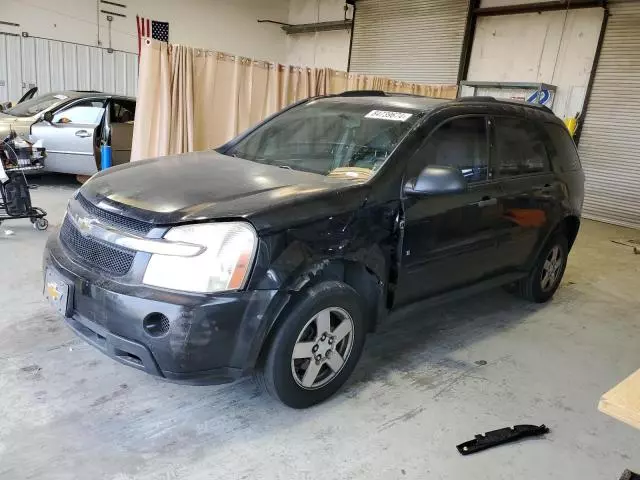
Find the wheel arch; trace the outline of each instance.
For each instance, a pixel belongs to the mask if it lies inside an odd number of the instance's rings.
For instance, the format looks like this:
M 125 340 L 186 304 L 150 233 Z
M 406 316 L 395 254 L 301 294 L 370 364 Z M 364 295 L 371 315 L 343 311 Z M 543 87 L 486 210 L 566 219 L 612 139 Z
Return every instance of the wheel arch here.
M 295 305 L 297 293 L 324 282 L 339 281 L 349 286 L 359 295 L 363 313 L 366 322 L 367 332 L 374 332 L 379 321 L 386 313 L 386 290 L 387 282 L 362 262 L 342 258 L 342 259 L 325 260 L 308 266 L 301 274 L 297 275 L 288 288 L 286 303 L 278 311 L 266 329 L 259 342 L 255 359 L 251 368 L 255 368 L 263 359 L 274 336 L 287 314 Z
M 536 248 L 532 251 L 527 263 L 527 270 L 533 267 L 536 260 L 551 238 L 558 233 L 563 233 L 567 237 L 569 252 L 577 237 L 580 225 L 580 219 L 577 215 L 569 214 L 559 220 L 553 227 L 549 229 L 545 237 L 540 240 Z
M 570 251 L 577 237 L 580 226 L 580 218 L 576 215 L 569 215 L 562 220 L 556 229 L 561 227 L 567 235 L 569 249 Z

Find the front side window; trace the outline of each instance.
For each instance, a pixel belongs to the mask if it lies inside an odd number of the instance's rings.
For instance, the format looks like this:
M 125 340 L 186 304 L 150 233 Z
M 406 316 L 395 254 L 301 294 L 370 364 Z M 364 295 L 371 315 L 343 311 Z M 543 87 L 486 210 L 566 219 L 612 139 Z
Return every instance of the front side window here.
M 226 154 L 252 161 L 339 178 L 368 179 L 382 166 L 391 153 L 424 112 L 403 108 L 387 108 L 333 99 L 313 101 L 288 110 L 260 127 L 238 143 Z
M 450 120 L 439 126 L 428 138 L 425 144 L 416 155 L 416 163 L 414 167 L 414 175 L 428 165 L 435 165 L 450 166 L 458 168 L 469 183 L 487 180 L 488 157 L 488 148 L 486 124 L 486 119 L 482 116 L 472 117 L 461 117 Z
M 515 118 L 496 118 L 494 123 L 495 139 L 495 150 L 492 159 L 492 171 L 495 178 L 503 178 L 549 171 L 549 160 L 542 131 L 533 122 Z
M 54 114 L 52 124 L 72 124 L 93 125 L 97 125 L 101 122 L 104 111 L 104 100 L 86 100 L 74 104 L 74 105 L 59 111 Z

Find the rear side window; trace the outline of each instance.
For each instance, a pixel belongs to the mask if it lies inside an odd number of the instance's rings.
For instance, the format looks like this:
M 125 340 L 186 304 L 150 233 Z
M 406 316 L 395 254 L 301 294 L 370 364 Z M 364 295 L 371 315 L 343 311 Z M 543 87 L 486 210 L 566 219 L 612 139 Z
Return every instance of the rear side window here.
M 549 152 L 552 164 L 558 169 L 563 172 L 568 171 L 579 170 L 581 166 L 576 147 L 566 128 L 562 125 L 550 123 L 545 123 L 545 128 L 551 140 L 553 148 Z
M 515 118 L 498 117 L 494 121 L 494 143 L 495 147 L 491 166 L 493 178 L 501 178 L 545 172 L 549 171 L 549 160 L 542 130 L 535 124 L 527 120 Z
M 136 103 L 128 100 L 114 99 L 111 103 L 110 121 L 113 123 L 126 123 L 134 121 Z
M 487 180 L 488 158 L 488 148 L 486 124 L 486 120 L 484 116 L 455 118 L 442 124 L 430 135 L 425 144 L 416 155 L 415 161 L 412 161 L 412 173 L 416 174 L 428 165 L 452 166 L 458 168 L 469 182 L 474 182 Z

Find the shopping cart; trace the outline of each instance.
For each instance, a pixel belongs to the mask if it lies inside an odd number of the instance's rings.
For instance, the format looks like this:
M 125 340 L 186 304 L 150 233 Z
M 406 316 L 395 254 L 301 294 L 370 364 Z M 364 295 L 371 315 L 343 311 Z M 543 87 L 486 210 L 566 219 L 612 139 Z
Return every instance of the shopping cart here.
M 43 231 L 48 228 L 47 212 L 40 208 L 32 206 L 28 182 L 25 173 L 44 169 L 45 149 L 34 145 L 12 132 L 8 137 L 0 141 L 0 193 L 1 197 L 0 208 L 0 224 L 6 220 L 29 218 L 35 229 Z

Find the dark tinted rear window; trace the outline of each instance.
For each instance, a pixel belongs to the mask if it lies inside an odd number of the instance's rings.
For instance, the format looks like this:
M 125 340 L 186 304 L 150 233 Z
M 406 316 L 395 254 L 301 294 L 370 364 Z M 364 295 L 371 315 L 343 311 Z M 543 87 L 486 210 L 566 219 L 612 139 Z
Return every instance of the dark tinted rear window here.
M 495 148 L 491 167 L 494 178 L 501 178 L 545 172 L 549 170 L 549 161 L 542 131 L 535 123 L 520 118 L 498 117 L 494 119 L 495 139 Z
M 562 125 L 550 123 L 545 123 L 545 128 L 551 140 L 552 144 L 549 149 L 549 153 L 552 164 L 555 168 L 561 171 L 581 170 L 581 166 L 576 147 L 566 128 Z

